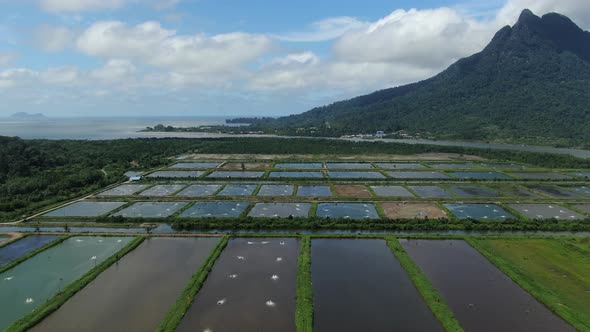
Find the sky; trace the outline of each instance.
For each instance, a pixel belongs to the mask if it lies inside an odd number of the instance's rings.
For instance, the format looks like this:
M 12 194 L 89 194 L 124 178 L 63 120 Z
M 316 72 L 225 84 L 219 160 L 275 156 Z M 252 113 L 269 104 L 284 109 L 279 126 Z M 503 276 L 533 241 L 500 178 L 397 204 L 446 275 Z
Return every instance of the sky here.
M 501 27 L 514 24 L 523 8 L 530 8 L 537 16 L 553 11 L 566 15 L 585 30 L 590 29 L 590 7 L 586 0 L 477 0 L 473 1 L 433 0 L 412 1 L 408 0 L 301 0 L 295 1 L 249 0 L 0 0 L 0 118 L 18 112 L 40 113 L 55 117 L 137 116 L 278 116 L 299 113 L 340 100 L 429 78 L 459 59 L 480 51 Z

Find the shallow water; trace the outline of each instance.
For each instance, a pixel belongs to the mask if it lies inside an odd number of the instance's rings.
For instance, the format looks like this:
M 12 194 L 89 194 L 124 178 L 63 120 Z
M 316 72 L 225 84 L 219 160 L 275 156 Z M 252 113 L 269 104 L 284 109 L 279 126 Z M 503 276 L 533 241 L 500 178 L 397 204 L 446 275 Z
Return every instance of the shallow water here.
M 250 204 L 247 202 L 198 202 L 184 211 L 183 211 L 180 217 L 185 218 L 234 218 L 239 216 L 246 208 Z
M 5 265 L 16 259 L 42 247 L 48 243 L 59 238 L 59 236 L 44 236 L 32 235 L 16 241 L 5 246 L 0 248 L 0 267 Z
M 506 211 L 498 205 L 494 204 L 455 204 L 449 203 L 443 205 L 459 219 L 466 219 L 468 218 L 480 220 L 504 220 L 508 218 L 513 218 L 514 216 Z
M 465 331 L 495 332 L 500 331 L 534 331 L 538 332 L 547 331 L 574 331 L 574 329 L 552 313 L 500 271 L 468 244 L 461 240 L 400 240 L 403 247 L 426 275 L 456 316 Z
M 138 202 L 113 214 L 113 216 L 121 216 L 131 218 L 158 218 L 167 217 L 173 214 L 181 209 L 189 203 L 183 202 Z
M 373 203 L 320 203 L 318 206 L 316 215 L 320 217 L 355 219 L 378 219 L 379 216 Z
M 452 194 L 437 186 L 409 186 L 409 188 L 415 192 L 418 196 L 425 197 L 452 197 Z
M 286 218 L 291 216 L 294 217 L 307 217 L 311 208 L 311 203 L 256 203 L 255 205 L 249 213 L 248 216 L 254 217 L 265 218 L 279 217 Z
M 97 217 L 108 213 L 126 204 L 125 202 L 103 202 L 85 201 L 81 201 L 50 212 L 43 215 L 43 216 L 48 217 Z

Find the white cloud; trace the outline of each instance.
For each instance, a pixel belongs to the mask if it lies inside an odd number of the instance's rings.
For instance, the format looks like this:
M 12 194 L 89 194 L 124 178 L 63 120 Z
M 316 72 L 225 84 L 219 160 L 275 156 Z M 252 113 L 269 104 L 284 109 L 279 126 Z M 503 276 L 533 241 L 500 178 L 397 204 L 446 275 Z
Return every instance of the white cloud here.
M 521 11 L 526 8 L 529 9 L 539 16 L 543 15 L 550 12 L 556 12 L 567 16 L 582 28 L 586 30 L 590 29 L 590 3 L 586 0 L 561 0 L 557 1 L 553 0 L 508 0 L 504 6 L 499 11 L 496 18 L 499 23 L 505 25 L 512 25 L 517 19 Z
M 104 10 L 112 10 L 121 8 L 129 3 L 137 1 L 135 0 L 39 0 L 40 5 L 45 11 L 52 12 L 80 12 Z
M 352 30 L 358 29 L 366 24 L 353 17 L 334 17 L 321 20 L 313 23 L 304 30 L 302 31 L 274 35 L 274 37 L 280 40 L 291 42 L 317 42 L 331 40 L 335 39 Z
M 75 84 L 79 83 L 80 75 L 81 75 L 79 71 L 76 67 L 58 67 L 54 68 L 50 68 L 44 71 L 39 72 L 39 77 L 42 82 L 52 85 L 68 85 Z
M 63 27 L 52 26 L 46 25 L 41 25 L 35 32 L 34 38 L 35 40 L 35 44 L 41 49 L 48 52 L 58 52 L 63 50 L 72 46 L 76 36 L 74 32 L 67 28 Z
M 0 66 L 5 66 L 11 63 L 15 60 L 16 56 L 14 54 L 0 53 Z
M 112 83 L 120 83 L 134 78 L 137 71 L 136 66 L 128 60 L 122 59 L 110 59 L 103 67 L 90 71 L 90 77 L 98 80 L 103 82 Z

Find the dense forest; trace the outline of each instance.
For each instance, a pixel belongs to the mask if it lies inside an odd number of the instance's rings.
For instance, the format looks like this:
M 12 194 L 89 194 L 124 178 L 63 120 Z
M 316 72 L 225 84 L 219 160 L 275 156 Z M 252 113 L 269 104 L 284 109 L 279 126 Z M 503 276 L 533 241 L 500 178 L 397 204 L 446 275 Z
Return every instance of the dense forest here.
M 46 206 L 94 191 L 109 184 L 124 180 L 123 173 L 128 170 L 153 168 L 171 163 L 170 157 L 185 153 L 228 154 L 234 153 L 263 154 L 295 154 L 364 155 L 389 154 L 404 155 L 435 152 L 477 155 L 488 159 L 507 160 L 545 167 L 564 168 L 590 168 L 590 160 L 584 160 L 565 155 L 555 155 L 524 152 L 475 149 L 468 148 L 402 144 L 378 142 L 355 142 L 320 139 L 250 138 L 188 139 L 175 138 L 163 139 L 132 139 L 103 141 L 45 140 L 25 140 L 0 136 L 0 209 L 0 221 L 13 220 Z
M 366 134 L 381 130 L 390 133 L 402 130 L 443 139 L 473 140 L 590 147 L 590 33 L 582 30 L 566 17 L 558 14 L 549 14 L 539 18 L 526 9 L 515 26 L 502 28 L 483 51 L 467 58 L 460 60 L 438 75 L 430 79 L 409 85 L 383 90 L 367 95 L 317 108 L 302 114 L 276 119 L 255 119 L 251 122 L 256 129 L 288 135 L 306 135 L 339 136 L 345 134 Z

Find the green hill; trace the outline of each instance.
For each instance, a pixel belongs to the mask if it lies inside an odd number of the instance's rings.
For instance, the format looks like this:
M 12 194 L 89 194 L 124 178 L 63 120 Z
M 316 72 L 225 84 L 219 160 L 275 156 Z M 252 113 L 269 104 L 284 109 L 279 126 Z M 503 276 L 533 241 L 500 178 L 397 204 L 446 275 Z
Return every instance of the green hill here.
M 409 85 L 378 91 L 371 94 L 313 109 L 305 113 L 259 122 L 260 126 L 286 134 L 310 134 L 312 126 L 316 135 L 334 135 L 370 133 L 383 129 L 386 133 L 404 130 L 414 133 L 427 133 L 437 138 L 521 142 L 543 144 L 588 145 L 590 141 L 590 33 L 582 30 L 567 17 L 553 13 L 538 17 L 528 10 L 524 10 L 515 26 L 502 28 L 483 51 L 458 61 L 443 72 L 429 79 Z

